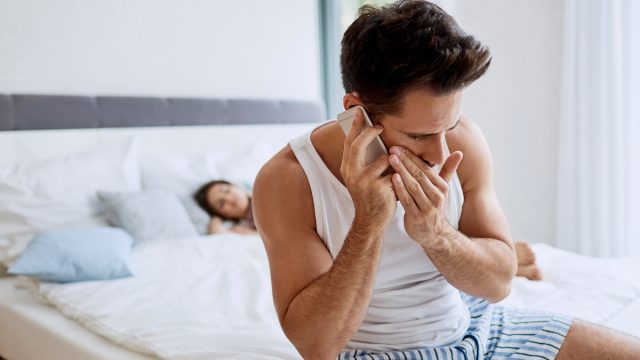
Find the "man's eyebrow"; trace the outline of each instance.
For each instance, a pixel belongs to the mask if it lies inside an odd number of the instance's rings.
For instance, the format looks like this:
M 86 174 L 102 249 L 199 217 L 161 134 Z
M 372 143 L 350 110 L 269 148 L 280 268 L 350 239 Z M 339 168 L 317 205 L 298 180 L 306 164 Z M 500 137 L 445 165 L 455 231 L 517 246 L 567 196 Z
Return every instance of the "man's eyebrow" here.
M 435 135 L 438 133 L 413 133 L 401 131 L 405 134 L 409 136 L 418 137 L 423 137 Z M 462 117 L 459 117 L 455 124 L 446 131 L 449 131 L 455 129 L 460 123 Z

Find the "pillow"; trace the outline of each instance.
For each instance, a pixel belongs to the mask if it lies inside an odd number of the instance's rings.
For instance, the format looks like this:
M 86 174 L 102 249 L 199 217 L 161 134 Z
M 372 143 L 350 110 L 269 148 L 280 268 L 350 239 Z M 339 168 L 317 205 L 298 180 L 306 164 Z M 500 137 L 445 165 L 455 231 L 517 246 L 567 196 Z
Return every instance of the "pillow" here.
M 0 265 L 7 267 L 11 266 L 16 259 L 23 251 L 28 243 L 34 236 L 32 233 L 26 233 L 24 234 L 17 234 L 0 237 Z
M 0 262 L 8 266 L 13 259 L 7 254 L 19 255 L 19 249 L 24 248 L 24 238 L 30 239 L 40 231 L 73 227 L 93 227 L 107 225 L 101 218 L 97 190 L 124 191 L 137 191 L 141 188 L 140 172 L 138 161 L 138 147 L 134 138 L 128 141 L 90 149 L 63 157 L 18 164 L 11 166 L 0 167 L 0 235 Z M 15 246 L 15 237 L 20 239 L 20 246 Z
M 161 239 L 199 236 L 190 220 L 182 204 L 176 195 L 170 192 L 161 190 L 148 190 L 136 193 L 117 193 L 99 192 L 98 196 L 106 209 L 106 216 L 113 225 L 124 229 L 130 233 L 138 244 Z
M 210 217 L 193 199 L 193 194 L 204 184 L 209 181 L 222 178 L 212 157 L 208 156 L 186 157 L 165 155 L 161 156 L 156 155 L 141 160 L 141 168 L 142 186 L 144 190 L 163 190 L 172 192 L 178 196 L 199 234 L 207 234 Z
M 44 281 L 61 282 L 69 282 L 93 280 L 109 280 L 127 277 L 132 275 L 130 263 L 132 239 L 126 232 L 120 229 L 107 227 L 55 230 L 41 232 L 32 240 L 13 266 L 9 267 L 8 274 L 32 276 Z
M 270 159 L 282 148 L 284 144 L 274 146 L 267 140 L 253 142 L 251 146 L 238 153 L 230 154 L 226 156 L 216 155 L 210 160 L 214 163 L 220 174 L 223 174 L 224 179 L 234 183 L 243 185 L 250 190 L 257 174 L 264 164 Z

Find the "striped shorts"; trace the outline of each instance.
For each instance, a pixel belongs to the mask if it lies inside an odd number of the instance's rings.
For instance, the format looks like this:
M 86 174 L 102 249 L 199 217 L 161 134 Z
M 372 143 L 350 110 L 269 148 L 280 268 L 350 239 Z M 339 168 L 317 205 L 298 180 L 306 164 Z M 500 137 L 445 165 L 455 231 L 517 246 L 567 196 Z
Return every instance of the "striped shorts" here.
M 555 358 L 573 320 L 568 316 L 538 311 L 505 308 L 473 296 L 462 294 L 464 300 L 469 308 L 471 319 L 469 327 L 462 340 L 452 345 L 435 348 L 423 348 L 400 351 L 379 352 L 355 351 L 345 351 L 338 356 L 338 360 L 375 360 L 379 359 L 390 360 L 472 360 L 489 359 L 493 360 L 512 359 L 534 359 L 551 360 Z

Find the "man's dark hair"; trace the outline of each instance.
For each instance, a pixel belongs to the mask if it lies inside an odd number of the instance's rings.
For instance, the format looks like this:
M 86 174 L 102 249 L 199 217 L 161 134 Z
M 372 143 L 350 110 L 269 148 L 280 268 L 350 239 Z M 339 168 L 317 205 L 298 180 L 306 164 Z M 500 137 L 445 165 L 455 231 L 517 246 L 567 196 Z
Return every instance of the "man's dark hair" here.
M 401 0 L 379 8 L 367 5 L 360 8 L 358 18 L 352 23 L 343 36 L 341 54 L 341 68 L 343 84 L 346 92 L 357 92 L 372 119 L 382 114 L 398 114 L 401 97 L 408 91 L 418 89 L 432 90 L 437 96 L 464 88 L 482 76 L 490 65 L 491 57 L 488 48 L 462 30 L 453 18 L 438 6 L 426 1 L 414 0 Z
M 208 193 L 211 188 L 217 185 L 223 184 L 228 185 L 233 185 L 229 182 L 224 180 L 213 180 L 201 186 L 195 193 L 193 197 L 200 207 L 206 211 L 210 216 L 217 216 L 226 219 L 226 218 L 217 212 L 214 208 L 208 201 Z

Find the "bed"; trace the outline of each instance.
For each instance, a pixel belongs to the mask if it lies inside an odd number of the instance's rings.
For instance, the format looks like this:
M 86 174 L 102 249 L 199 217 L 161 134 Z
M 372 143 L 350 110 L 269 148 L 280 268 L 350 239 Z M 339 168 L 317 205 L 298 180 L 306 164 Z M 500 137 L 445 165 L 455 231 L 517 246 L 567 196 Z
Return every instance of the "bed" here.
M 0 357 L 7 359 L 299 359 L 299 355 L 281 331 L 272 303 L 267 260 L 259 236 L 231 234 L 208 235 L 165 238 L 135 246 L 133 253 L 135 276 L 116 280 L 55 284 L 8 276 L 0 277 Z M 138 191 L 146 187 L 166 187 L 188 195 L 196 182 L 218 175 L 239 183 L 251 181 L 261 165 L 291 138 L 311 129 L 326 118 L 319 102 L 292 101 L 19 95 L 0 95 L 0 196 L 6 183 L 17 188 L 22 187 L 16 166 L 24 170 L 30 164 L 40 164 L 33 169 L 48 180 L 37 189 L 46 188 L 49 198 L 63 192 L 79 204 L 75 209 L 91 209 L 80 195 L 96 191 L 83 180 L 90 175 L 94 181 Z M 570 314 L 640 336 L 640 278 L 640 258 L 595 259 L 566 252 L 544 244 L 533 244 L 546 281 L 536 282 L 515 278 L 512 294 L 502 302 L 507 306 L 537 308 Z M 24 219 L 17 225 L 1 215 L 8 210 L 0 205 L 0 247 L 5 246 L 5 258 L 16 256 L 29 240 L 16 236 L 3 245 L 1 234 L 30 228 L 45 228 L 56 219 Z M 99 175 L 105 166 L 114 168 L 108 175 L 119 172 L 120 176 Z M 54 181 L 62 168 L 67 169 L 62 180 Z M 81 160 L 81 174 L 71 174 Z M 68 205 L 57 202 L 50 209 Z M 203 174 L 201 168 L 216 169 Z M 134 167 L 140 174 L 132 177 Z M 8 197 L 0 201 L 6 203 L 13 199 Z

